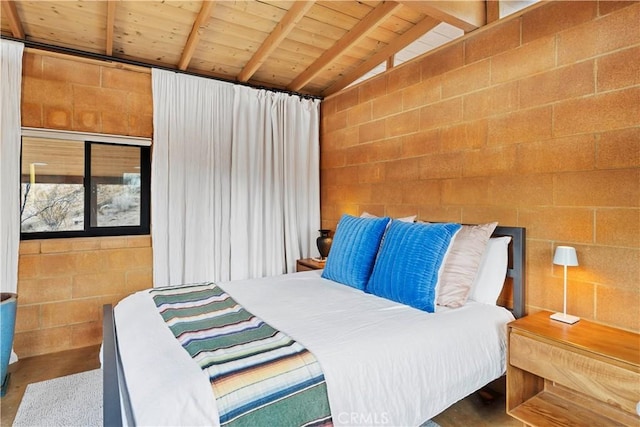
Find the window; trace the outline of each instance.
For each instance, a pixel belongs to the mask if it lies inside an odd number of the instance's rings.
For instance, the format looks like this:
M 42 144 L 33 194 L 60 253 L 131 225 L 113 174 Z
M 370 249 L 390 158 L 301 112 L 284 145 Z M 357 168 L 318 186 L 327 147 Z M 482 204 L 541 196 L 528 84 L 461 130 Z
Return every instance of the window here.
M 108 143 L 23 136 L 22 142 L 21 193 L 21 238 L 25 239 L 140 234 L 149 234 L 150 147 L 113 144 Z

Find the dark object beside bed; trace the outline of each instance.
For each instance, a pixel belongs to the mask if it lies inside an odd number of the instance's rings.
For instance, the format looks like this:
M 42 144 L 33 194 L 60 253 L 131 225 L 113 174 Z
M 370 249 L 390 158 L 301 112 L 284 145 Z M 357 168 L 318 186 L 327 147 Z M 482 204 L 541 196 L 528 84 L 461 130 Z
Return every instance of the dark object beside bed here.
M 129 399 L 126 382 L 121 365 L 112 305 L 108 304 L 103 307 L 103 426 L 123 426 L 123 418 L 127 420 L 127 425 L 135 425 L 132 408 Z M 515 318 L 523 317 L 526 313 L 525 307 L 526 229 L 521 227 L 510 227 L 498 226 L 491 237 L 510 236 L 512 239 L 509 245 L 509 257 L 507 277 L 511 279 L 513 306 L 511 310 Z

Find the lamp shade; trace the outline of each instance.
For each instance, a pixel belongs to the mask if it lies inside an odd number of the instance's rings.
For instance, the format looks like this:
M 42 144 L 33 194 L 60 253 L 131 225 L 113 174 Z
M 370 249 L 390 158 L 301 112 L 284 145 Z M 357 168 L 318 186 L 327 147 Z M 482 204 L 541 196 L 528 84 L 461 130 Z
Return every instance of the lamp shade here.
M 553 263 L 557 265 L 570 266 L 578 266 L 578 263 L 576 251 L 574 247 L 564 246 L 558 246 L 556 249 L 553 261 Z

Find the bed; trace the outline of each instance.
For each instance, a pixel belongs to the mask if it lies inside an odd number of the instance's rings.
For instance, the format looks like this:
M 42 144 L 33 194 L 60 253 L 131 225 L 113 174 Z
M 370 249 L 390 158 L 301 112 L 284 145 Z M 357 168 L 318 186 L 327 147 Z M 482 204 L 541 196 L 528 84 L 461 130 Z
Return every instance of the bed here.
M 453 404 L 504 374 L 506 355 L 506 323 L 525 314 L 525 228 L 497 226 L 491 235 L 493 241 L 502 236 L 508 236 L 505 288 L 501 294 L 513 303 L 508 309 L 494 304 L 469 300 L 459 308 L 437 306 L 432 313 L 331 280 L 323 270 L 307 271 L 274 277 L 212 284 L 193 284 L 200 290 L 222 292 L 279 331 L 283 331 L 310 351 L 322 367 L 332 423 L 338 425 L 420 425 Z M 143 291 L 127 297 L 114 308 L 108 304 L 104 308 L 104 325 L 103 357 L 104 425 L 218 425 L 218 408 L 205 374 L 170 333 L 154 302 L 153 292 Z M 392 238 L 386 236 L 382 243 L 391 245 Z M 382 256 L 374 254 L 377 263 Z

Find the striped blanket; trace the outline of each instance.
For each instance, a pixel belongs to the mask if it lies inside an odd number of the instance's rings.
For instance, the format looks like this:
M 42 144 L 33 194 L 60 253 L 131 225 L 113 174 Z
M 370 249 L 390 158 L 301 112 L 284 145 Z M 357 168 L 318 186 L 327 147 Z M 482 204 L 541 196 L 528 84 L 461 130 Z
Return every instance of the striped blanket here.
M 150 292 L 161 316 L 182 346 L 208 375 L 216 398 L 221 426 L 265 426 L 269 425 L 288 426 L 315 426 L 332 425 L 330 410 L 324 376 L 317 360 L 306 348 L 285 334 L 273 328 L 246 310 L 219 287 L 212 283 L 205 283 L 185 286 L 154 289 Z

